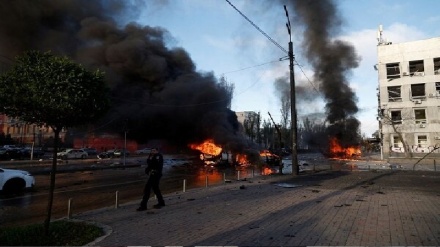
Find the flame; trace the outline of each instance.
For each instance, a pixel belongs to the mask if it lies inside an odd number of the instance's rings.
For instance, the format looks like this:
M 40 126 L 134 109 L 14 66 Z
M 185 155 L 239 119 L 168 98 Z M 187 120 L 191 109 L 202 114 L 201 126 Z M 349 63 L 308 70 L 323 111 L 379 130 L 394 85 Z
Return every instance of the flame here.
M 260 156 L 263 157 L 273 157 L 277 158 L 280 156 L 271 153 L 269 150 L 263 150 L 261 151 L 260 152 Z
M 263 167 L 262 171 L 262 175 L 269 175 L 273 173 L 273 170 L 271 168 L 267 167 Z
M 198 150 L 203 153 L 215 156 L 219 155 L 221 153 L 222 149 L 221 147 L 216 145 L 213 140 L 214 139 L 207 139 L 209 140 L 205 140 L 203 143 L 199 144 L 189 144 L 189 146 L 191 149 Z
M 330 156 L 334 158 L 350 158 L 361 155 L 361 151 L 359 147 L 345 147 L 347 148 L 342 147 L 337 139 L 337 138 L 334 137 L 330 139 L 330 146 L 329 148 Z
M 236 154 L 236 162 L 241 165 L 246 165 L 250 163 L 248 159 L 246 154 Z

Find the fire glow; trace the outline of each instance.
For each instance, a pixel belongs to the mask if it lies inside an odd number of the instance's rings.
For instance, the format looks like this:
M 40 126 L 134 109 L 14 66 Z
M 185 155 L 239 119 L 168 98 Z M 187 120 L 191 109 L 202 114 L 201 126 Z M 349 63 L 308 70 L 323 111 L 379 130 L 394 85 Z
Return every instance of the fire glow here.
M 361 155 L 361 151 L 359 147 L 349 147 L 345 148 L 341 146 L 337 138 L 334 137 L 330 139 L 329 154 L 331 158 L 351 159 L 352 158 L 357 157 Z
M 236 154 L 236 160 L 237 164 L 244 165 L 246 165 L 250 164 L 250 163 L 248 159 L 246 154 Z
M 199 144 L 189 144 L 189 146 L 191 149 L 198 150 L 204 154 L 206 154 L 216 156 L 220 154 L 222 150 L 222 148 L 221 147 L 216 145 L 212 139 L 207 139 L 209 140 L 205 140 L 203 143 Z

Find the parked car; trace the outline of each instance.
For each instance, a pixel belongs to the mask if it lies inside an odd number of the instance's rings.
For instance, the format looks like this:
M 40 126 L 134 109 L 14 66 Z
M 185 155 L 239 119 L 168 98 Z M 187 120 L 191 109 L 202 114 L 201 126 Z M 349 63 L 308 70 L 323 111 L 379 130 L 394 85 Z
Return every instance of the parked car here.
M 105 152 L 100 153 L 97 157 L 101 159 L 108 158 L 118 158 L 123 157 L 123 150 L 117 149 L 113 149 Z M 130 152 L 126 150 L 125 153 L 125 155 L 126 157 L 130 155 Z
M 88 155 L 89 156 L 97 155 L 98 153 L 97 149 L 93 148 L 82 148 L 82 150 L 86 152 Z
M 20 150 L 22 160 L 23 159 L 29 159 L 31 157 L 31 153 L 33 154 L 32 157 L 35 158 L 40 158 L 44 156 L 45 155 L 45 151 L 40 148 L 34 148 L 34 149 L 27 147 L 24 148 Z
M 21 170 L 7 169 L 0 168 L 0 191 L 4 193 L 12 194 L 21 193 L 28 189 L 32 189 L 35 185 L 35 179 L 29 172 Z
M 0 148 L 0 160 L 4 160 L 19 159 L 22 157 L 21 150 L 17 148 Z
M 71 159 L 84 159 L 88 157 L 88 153 L 81 149 L 66 149 L 65 151 L 59 152 L 57 153 L 57 157 L 64 160 Z
M 124 150 L 118 149 L 114 151 L 115 158 L 116 157 L 122 157 L 124 156 L 124 152 L 126 157 L 130 155 L 130 152 L 128 150 Z
M 142 149 L 137 150 L 136 149 L 135 154 L 139 155 L 144 154 L 150 154 L 152 149 L 153 148 L 144 148 Z

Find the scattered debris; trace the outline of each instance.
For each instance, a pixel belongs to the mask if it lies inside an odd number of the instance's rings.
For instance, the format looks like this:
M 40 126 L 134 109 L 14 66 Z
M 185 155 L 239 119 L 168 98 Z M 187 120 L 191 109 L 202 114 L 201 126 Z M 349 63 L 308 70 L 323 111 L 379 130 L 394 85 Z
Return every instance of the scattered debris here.
M 285 237 L 294 237 L 296 236 L 292 234 L 289 234 L 285 235 Z
M 313 193 L 319 193 L 321 191 L 319 190 L 312 190 Z
M 341 204 L 337 204 L 339 205 L 335 205 L 334 207 L 343 207 L 345 205 Z
M 196 199 L 192 198 L 188 198 L 187 201 L 194 201 Z
M 242 184 L 239 188 L 242 189 L 244 189 L 247 188 L 243 185 Z

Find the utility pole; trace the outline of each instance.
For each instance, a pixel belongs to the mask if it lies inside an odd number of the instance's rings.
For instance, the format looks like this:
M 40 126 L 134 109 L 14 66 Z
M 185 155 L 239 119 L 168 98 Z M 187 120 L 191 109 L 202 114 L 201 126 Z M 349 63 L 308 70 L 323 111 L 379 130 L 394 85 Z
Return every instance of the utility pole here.
M 289 69 L 290 67 L 290 82 L 291 104 L 291 121 L 292 143 L 292 174 L 299 175 L 298 157 L 297 152 L 297 118 L 296 105 L 295 84 L 293 61 L 294 62 L 293 48 L 291 31 L 291 27 L 288 12 L 285 4 L 284 7 L 286 13 L 287 21 L 286 26 L 288 31 L 289 37 L 289 49 L 288 54 L 290 62 Z

